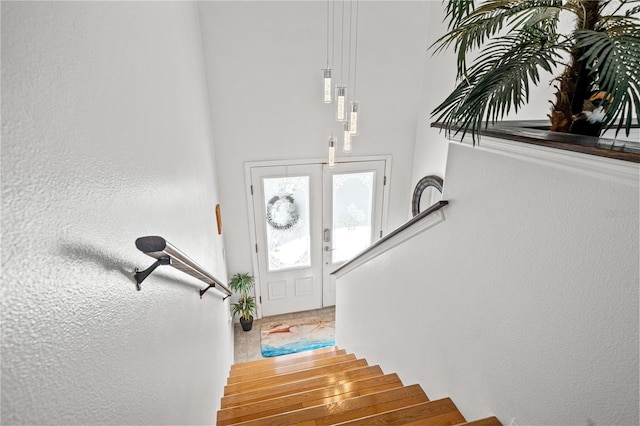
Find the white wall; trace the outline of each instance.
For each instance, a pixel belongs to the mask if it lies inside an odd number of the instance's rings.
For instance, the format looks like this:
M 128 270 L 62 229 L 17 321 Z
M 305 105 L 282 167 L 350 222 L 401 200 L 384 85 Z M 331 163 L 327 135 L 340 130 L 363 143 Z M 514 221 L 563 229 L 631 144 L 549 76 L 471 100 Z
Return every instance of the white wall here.
M 134 248 L 137 236 L 161 234 L 222 280 L 227 280 L 222 238 L 216 234 L 214 208 L 218 200 L 210 119 L 197 11 L 192 3 L 2 2 L 2 424 L 212 424 L 232 357 L 232 334 L 227 303 L 211 291 L 200 301 L 197 290 L 205 285 L 169 267 L 160 267 L 137 293 L 131 276 L 135 266 L 144 269 L 154 261 Z
M 516 419 L 518 424 L 608 424 L 625 425 L 638 424 L 639 272 L 639 190 L 637 165 L 576 154 L 586 168 L 573 168 L 574 161 L 554 154 L 549 159 L 562 161 L 555 165 L 532 159 L 534 147 L 525 148 L 526 158 L 455 144 L 449 146 L 445 198 L 451 202 L 445 209 L 446 221 L 337 279 L 336 343 L 390 372 L 397 371 L 404 383 L 420 383 L 432 400 L 450 396 L 469 420 L 495 414 L 506 425 Z M 599 172 L 614 162 L 631 168 L 623 174 Z
M 339 134 L 340 126 L 334 121 L 335 105 L 322 104 L 322 68 L 326 66 L 326 1 L 286 2 L 200 2 L 201 19 L 216 145 L 217 167 L 222 185 L 220 189 L 229 269 L 232 273 L 252 270 L 243 164 L 248 161 L 326 158 L 329 134 Z M 359 1 L 357 96 L 361 104 L 361 133 L 353 142 L 353 152 L 348 155 L 338 153 L 339 158 L 391 154 L 392 158 L 389 219 L 388 228 L 393 229 L 405 221 L 410 211 L 411 175 L 417 120 L 422 119 L 417 113 L 420 94 L 428 2 Z M 336 44 L 339 40 L 341 3 L 336 1 Z M 335 52 L 335 68 L 339 68 L 340 48 L 337 44 Z M 341 74 L 335 69 L 334 80 Z

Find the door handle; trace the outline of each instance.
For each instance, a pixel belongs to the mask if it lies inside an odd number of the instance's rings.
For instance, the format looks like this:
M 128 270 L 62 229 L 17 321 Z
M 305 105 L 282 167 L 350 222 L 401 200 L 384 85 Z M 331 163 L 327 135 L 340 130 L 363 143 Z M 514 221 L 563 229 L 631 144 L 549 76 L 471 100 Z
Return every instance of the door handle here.
M 336 249 L 332 249 L 328 246 L 325 246 L 324 249 L 324 251 L 329 252 L 333 251 Z
M 330 236 L 330 229 L 326 228 L 325 230 L 324 228 L 324 236 L 323 238 L 324 242 L 329 243 L 331 239 Z

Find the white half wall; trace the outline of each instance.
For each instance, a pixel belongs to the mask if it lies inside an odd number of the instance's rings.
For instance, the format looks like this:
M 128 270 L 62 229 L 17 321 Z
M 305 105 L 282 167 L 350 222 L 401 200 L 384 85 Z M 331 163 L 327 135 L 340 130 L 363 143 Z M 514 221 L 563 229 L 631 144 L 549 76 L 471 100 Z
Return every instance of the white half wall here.
M 251 161 L 286 160 L 327 158 L 329 135 L 339 136 L 342 127 L 335 120 L 335 106 L 322 103 L 323 80 L 322 68 L 326 67 L 326 1 L 216 1 L 199 3 L 217 157 L 217 169 L 222 182 L 220 194 L 228 263 L 230 273 L 251 271 L 251 245 L 245 193 L 248 185 L 243 176 L 244 163 Z M 425 38 L 428 1 L 359 1 L 357 97 L 360 102 L 360 135 L 353 139 L 353 151 L 349 154 L 342 153 L 342 141 L 337 155 L 339 159 L 377 155 L 392 155 L 388 225 L 392 229 L 404 222 L 410 214 L 411 176 L 417 121 L 425 118 L 417 115 L 423 62 L 426 53 Z M 339 83 L 341 14 L 341 3 L 336 1 L 334 83 Z M 347 78 L 348 52 L 345 42 L 344 82 Z M 344 35 L 348 38 L 348 25 Z
M 224 282 L 227 278 L 222 237 L 217 235 L 214 208 L 219 201 L 199 24 L 195 4 L 173 2 L 2 2 L 2 424 L 214 424 L 215 414 L 233 355 L 233 338 L 228 305 L 212 289 L 201 301 L 197 292 L 204 284 L 170 267 L 161 267 L 136 290 L 132 275 L 134 268 L 146 269 L 154 261 L 133 246 L 137 236 L 162 235 Z
M 585 155 L 542 152 L 538 158 L 533 146 L 515 152 L 489 151 L 489 137 L 479 149 L 456 143 L 449 144 L 447 172 L 445 221 L 337 279 L 336 344 L 390 372 L 397 371 L 405 384 L 419 382 L 432 400 L 450 396 L 468 420 L 496 415 L 503 424 L 537 425 L 599 424 L 638 425 L 639 375 L 639 190 L 637 165 Z

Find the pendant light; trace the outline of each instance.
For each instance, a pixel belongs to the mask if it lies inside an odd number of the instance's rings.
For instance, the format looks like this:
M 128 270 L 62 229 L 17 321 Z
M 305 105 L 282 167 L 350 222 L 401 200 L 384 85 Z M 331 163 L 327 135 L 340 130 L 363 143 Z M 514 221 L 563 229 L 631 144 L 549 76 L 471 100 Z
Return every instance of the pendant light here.
M 351 138 L 352 134 L 351 134 L 349 121 L 345 121 L 344 125 L 343 150 L 345 152 L 351 152 L 352 148 L 351 143 Z
M 335 139 L 332 135 L 329 140 L 329 146 L 328 163 L 328 167 L 332 168 L 335 167 Z
M 346 115 L 346 110 L 345 106 L 346 102 L 346 86 L 340 85 L 336 87 L 336 95 L 337 109 L 336 120 L 342 122 L 347 120 Z
M 349 108 L 349 116 L 350 114 L 349 122 L 351 135 L 354 136 L 358 135 L 358 117 L 359 101 L 351 101 Z

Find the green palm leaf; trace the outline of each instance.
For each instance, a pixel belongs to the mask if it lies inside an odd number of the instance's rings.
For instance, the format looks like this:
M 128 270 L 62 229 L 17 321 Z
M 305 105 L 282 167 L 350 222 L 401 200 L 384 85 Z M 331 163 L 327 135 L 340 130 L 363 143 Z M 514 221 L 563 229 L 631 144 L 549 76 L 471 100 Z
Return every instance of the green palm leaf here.
M 550 46 L 547 34 L 539 26 L 515 32 L 515 34 L 498 38 L 481 51 L 480 59 L 474 63 L 448 98 L 435 108 L 432 114 L 437 116 L 436 120 L 443 122 L 448 131 L 462 132 L 462 137 L 470 128 L 474 142 L 481 129 L 483 122 L 494 122 L 508 114 L 512 108 L 516 111 L 528 101 L 530 85 L 539 83 L 539 69 L 551 71 L 561 58 L 558 52 L 558 46 Z
M 607 112 L 606 126 L 611 127 L 618 121 L 616 133 L 624 126 L 628 136 L 633 119 L 633 113 L 640 111 L 640 25 L 628 19 L 607 21 L 612 25 L 605 27 L 603 31 L 581 30 L 575 32 L 576 42 L 576 47 L 586 49 L 582 57 L 591 73 L 595 76 L 596 89 L 607 92 L 614 98 Z M 636 120 L 640 125 L 640 114 Z
M 515 28 L 524 24 L 529 27 L 539 26 L 542 22 L 549 37 L 553 38 L 560 10 L 565 9 L 573 10 L 563 5 L 561 0 L 490 0 L 483 3 L 480 7 L 474 9 L 473 2 L 467 1 L 450 1 L 447 5 L 447 15 L 450 31 L 435 42 L 431 47 L 437 52 L 441 51 L 453 44 L 457 53 L 458 77 L 462 77 L 466 69 L 466 55 L 475 48 L 479 48 L 492 37 L 504 29 L 511 31 Z

